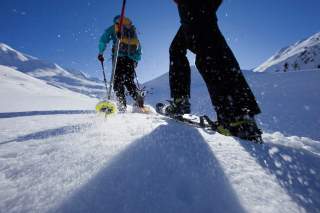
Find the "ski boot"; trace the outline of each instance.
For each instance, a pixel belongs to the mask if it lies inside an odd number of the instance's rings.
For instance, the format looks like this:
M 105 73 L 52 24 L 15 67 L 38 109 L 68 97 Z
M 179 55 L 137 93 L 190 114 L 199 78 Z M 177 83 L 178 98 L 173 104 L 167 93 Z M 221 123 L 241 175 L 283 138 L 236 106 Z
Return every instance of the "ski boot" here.
M 169 100 L 169 105 L 165 106 L 165 110 L 164 108 L 165 114 L 170 115 L 177 115 L 190 114 L 191 111 L 190 106 L 191 106 L 188 98 L 174 98 L 173 100 Z
M 228 136 L 233 136 L 237 137 L 241 139 L 248 140 L 259 144 L 263 143 L 262 136 L 261 138 L 262 132 L 258 127 L 256 122 L 253 116 L 246 115 L 231 122 L 225 123 L 227 122 L 218 122 L 217 129 L 217 131 L 221 134 Z
M 134 99 L 135 101 L 134 105 L 139 108 L 144 108 L 144 97 L 139 93 L 138 92 Z

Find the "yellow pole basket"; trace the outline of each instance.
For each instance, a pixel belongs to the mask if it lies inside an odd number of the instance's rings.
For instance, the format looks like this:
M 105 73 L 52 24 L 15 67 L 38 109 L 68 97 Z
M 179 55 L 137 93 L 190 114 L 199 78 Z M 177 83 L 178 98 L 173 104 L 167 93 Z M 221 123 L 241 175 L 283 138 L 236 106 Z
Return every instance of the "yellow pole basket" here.
M 99 102 L 96 106 L 96 111 L 99 113 L 113 114 L 116 113 L 117 109 L 116 104 L 112 102 L 108 101 L 103 101 Z

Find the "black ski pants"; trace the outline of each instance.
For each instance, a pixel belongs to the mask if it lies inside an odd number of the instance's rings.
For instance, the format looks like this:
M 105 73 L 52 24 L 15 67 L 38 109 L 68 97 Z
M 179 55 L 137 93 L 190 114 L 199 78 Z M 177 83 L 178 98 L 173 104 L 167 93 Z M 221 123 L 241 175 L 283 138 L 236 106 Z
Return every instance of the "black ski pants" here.
M 118 57 L 117 66 L 115 71 L 114 82 L 114 90 L 119 102 L 123 105 L 126 106 L 125 88 L 126 88 L 132 98 L 135 100 L 138 94 L 138 89 L 134 81 L 135 75 L 135 64 L 136 62 L 128 57 L 124 56 L 126 57 Z
M 241 71 L 238 63 L 234 55 L 225 40 L 218 27 L 217 22 L 203 25 L 182 25 L 174 38 L 170 47 L 170 62 L 169 79 L 172 98 L 186 97 L 190 97 L 190 91 L 191 75 L 190 66 L 186 55 L 188 49 L 196 55 L 196 65 L 206 84 L 213 105 L 217 114 L 218 120 L 222 122 L 228 122 L 232 121 L 237 117 L 248 114 L 253 116 L 261 112 L 252 92 Z

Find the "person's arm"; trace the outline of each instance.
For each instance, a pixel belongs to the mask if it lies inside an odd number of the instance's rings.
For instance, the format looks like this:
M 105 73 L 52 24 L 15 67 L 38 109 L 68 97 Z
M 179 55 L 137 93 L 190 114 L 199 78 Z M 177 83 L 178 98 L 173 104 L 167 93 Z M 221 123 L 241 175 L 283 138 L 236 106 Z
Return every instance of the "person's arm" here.
M 142 50 L 141 44 L 138 37 L 136 28 L 135 27 L 134 25 L 134 31 L 135 29 L 137 40 L 138 38 L 139 43 L 138 47 L 134 55 L 135 61 L 137 62 L 141 60 Z
M 114 27 L 115 26 L 112 26 L 105 30 L 105 31 L 101 37 L 100 36 L 99 45 L 99 54 L 103 54 L 106 48 L 108 43 L 112 40 L 113 40 L 114 34 L 115 34 Z
M 141 44 L 139 44 L 136 54 L 136 60 L 137 62 L 141 60 L 142 50 Z

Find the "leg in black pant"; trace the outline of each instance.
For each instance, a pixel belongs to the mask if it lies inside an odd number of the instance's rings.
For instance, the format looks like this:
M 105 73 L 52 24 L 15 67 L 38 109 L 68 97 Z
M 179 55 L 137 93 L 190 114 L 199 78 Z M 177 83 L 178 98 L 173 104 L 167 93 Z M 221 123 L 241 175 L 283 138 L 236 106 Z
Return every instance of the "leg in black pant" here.
M 119 57 L 117 62 L 117 66 L 115 71 L 114 82 L 113 88 L 116 95 L 117 99 L 119 103 L 119 107 L 125 109 L 126 107 L 125 89 L 124 84 L 125 78 L 124 74 L 126 69 L 123 57 Z
M 196 65 L 206 83 L 211 99 L 217 113 L 217 116 L 220 121 L 225 121 L 229 122 L 236 118 L 245 114 L 255 115 L 261 112 L 257 104 L 254 96 L 241 71 L 237 61 L 220 32 L 215 30 L 216 36 L 212 36 L 213 40 L 206 42 L 213 48 L 207 49 L 198 48 L 194 51 L 197 52 Z M 202 45 L 195 45 L 198 47 Z
M 124 84 L 126 88 L 129 93 L 130 96 L 135 100 L 136 100 L 138 93 L 138 89 L 134 81 L 135 73 L 134 61 L 131 59 L 127 57 L 124 57 L 125 59 L 126 66 L 124 78 Z
M 190 98 L 190 85 L 191 81 L 190 77 L 191 73 L 189 62 L 186 56 L 187 52 L 187 46 L 185 38 L 183 32 L 181 26 L 171 44 L 169 52 L 170 54 L 170 60 L 169 79 L 171 95 L 171 98 L 177 98 L 186 97 Z
M 212 103 L 215 108 L 220 126 L 220 133 L 237 136 L 241 138 L 258 141 L 262 133 L 258 128 L 254 119 L 255 115 L 260 113 L 260 109 L 250 88 L 241 72 L 239 64 L 225 40 L 218 27 L 216 15 L 214 14 L 222 2 L 221 0 L 202 1 L 190 0 L 176 0 L 182 25 L 179 30 L 171 45 L 170 52 L 170 80 L 171 96 L 175 97 L 190 94 L 190 68 L 186 56 L 186 50 L 189 49 L 196 55 L 196 65 L 204 80 L 208 89 Z M 170 110 L 174 112 L 177 104 L 171 104 Z
M 137 87 L 134 82 L 134 71 L 135 73 L 134 66 L 134 61 L 131 59 L 127 57 L 120 57 L 118 58 L 117 67 L 115 73 L 114 86 L 114 90 L 118 99 L 119 103 L 126 108 L 126 104 L 125 89 L 126 88 L 130 95 L 135 101 L 138 95 L 138 91 Z

